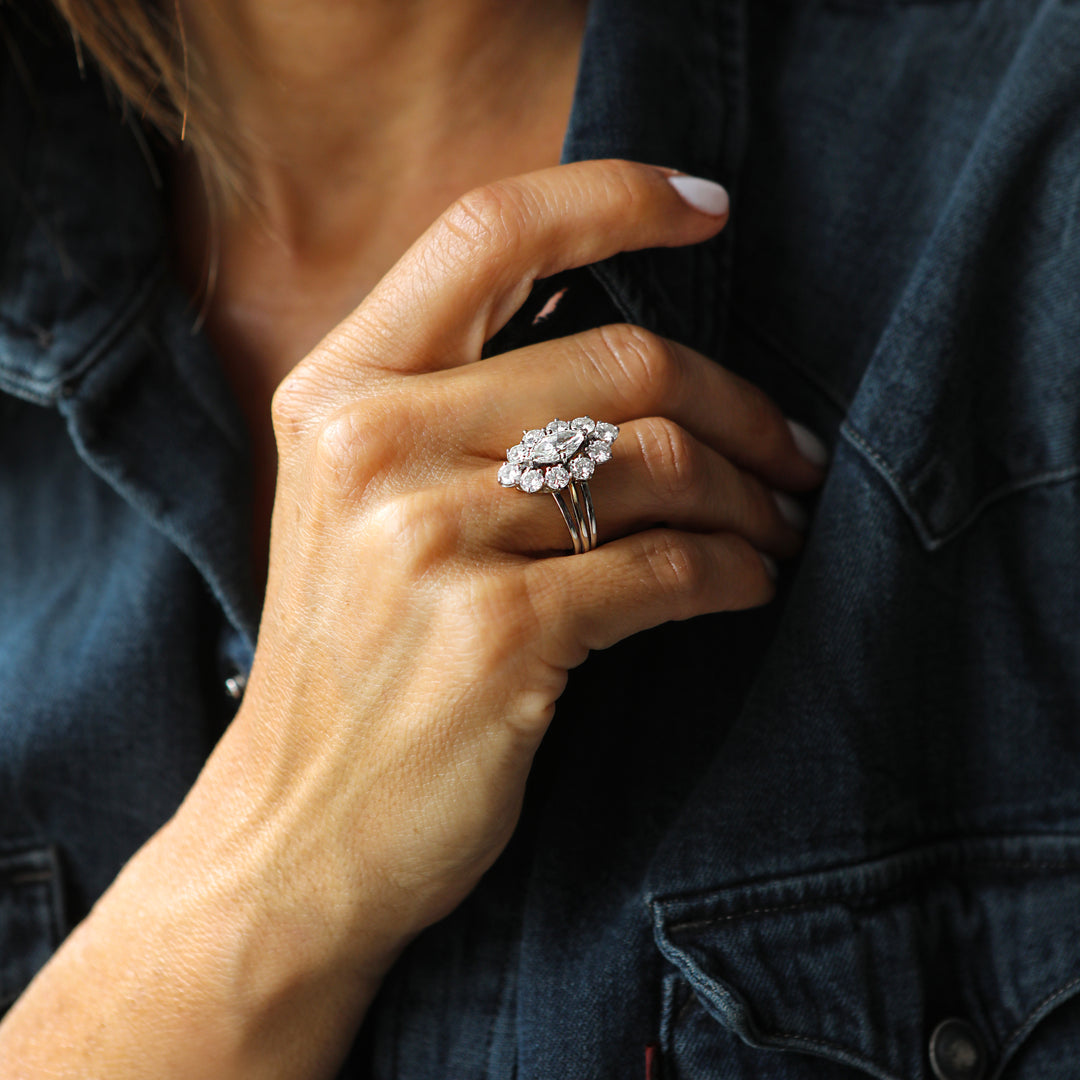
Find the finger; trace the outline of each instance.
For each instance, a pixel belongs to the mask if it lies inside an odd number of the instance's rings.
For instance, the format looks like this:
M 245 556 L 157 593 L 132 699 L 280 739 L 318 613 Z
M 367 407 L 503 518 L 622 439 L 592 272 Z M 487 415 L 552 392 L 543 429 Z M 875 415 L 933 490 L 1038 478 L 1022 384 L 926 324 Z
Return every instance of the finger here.
M 581 649 L 604 649 L 637 632 L 671 621 L 707 613 L 743 609 L 769 602 L 776 588 L 762 557 L 745 539 L 728 533 L 700 534 L 666 530 L 652 530 L 631 535 L 581 555 L 534 561 L 524 566 L 533 606 L 553 645 L 552 663 L 572 665 L 582 662 Z
M 361 360 L 399 370 L 432 370 L 478 359 L 483 343 L 495 334 L 519 307 L 538 278 L 596 262 L 622 251 L 697 243 L 716 235 L 727 219 L 727 200 L 722 188 L 694 178 L 671 176 L 671 171 L 635 162 L 611 159 L 563 165 L 488 184 L 462 196 L 413 244 L 343 327 L 342 341 L 362 346 L 374 329 L 377 358 L 365 349 Z M 697 203 L 715 212 L 703 212 L 682 195 L 671 180 L 675 178 Z
M 784 501 L 749 473 L 739 469 L 670 420 L 651 418 L 625 425 L 613 447 L 613 459 L 599 468 L 590 482 L 601 543 L 660 525 L 696 532 L 737 532 L 756 548 L 782 559 L 793 556 L 802 545 L 801 531 L 794 526 L 800 512 L 793 500 Z M 473 505 L 486 504 L 496 520 L 477 523 L 495 547 L 526 553 L 559 551 L 570 546 L 567 529 L 550 496 L 538 498 L 510 489 L 503 498 L 491 494 L 492 469 L 483 468 L 477 478 L 489 491 L 478 490 L 468 501 Z
M 820 484 L 823 469 L 803 455 L 781 410 L 762 390 L 693 349 L 630 324 L 615 324 L 508 353 L 458 371 L 432 376 L 432 383 L 443 382 L 459 424 L 455 427 L 463 448 L 499 459 L 524 429 L 542 427 L 554 417 L 572 419 L 582 414 L 619 424 L 647 415 L 668 417 L 741 468 L 757 474 L 768 486 L 801 492 Z

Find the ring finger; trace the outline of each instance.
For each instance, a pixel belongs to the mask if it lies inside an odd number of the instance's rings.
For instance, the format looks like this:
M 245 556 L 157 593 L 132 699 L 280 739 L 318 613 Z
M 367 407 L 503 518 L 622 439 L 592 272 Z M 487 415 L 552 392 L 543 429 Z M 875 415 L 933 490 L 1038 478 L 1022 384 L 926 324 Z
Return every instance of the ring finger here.
M 651 417 L 624 424 L 612 449 L 612 460 L 598 467 L 590 483 L 600 542 L 661 525 L 688 532 L 737 532 L 759 550 L 782 559 L 794 555 L 801 545 L 802 510 L 790 496 L 776 492 L 667 418 Z M 567 528 L 548 494 L 541 498 L 497 486 L 495 468 L 489 464 L 477 469 L 478 492 L 471 505 L 492 507 L 494 520 L 481 524 L 488 542 L 505 550 L 536 554 L 570 547 Z

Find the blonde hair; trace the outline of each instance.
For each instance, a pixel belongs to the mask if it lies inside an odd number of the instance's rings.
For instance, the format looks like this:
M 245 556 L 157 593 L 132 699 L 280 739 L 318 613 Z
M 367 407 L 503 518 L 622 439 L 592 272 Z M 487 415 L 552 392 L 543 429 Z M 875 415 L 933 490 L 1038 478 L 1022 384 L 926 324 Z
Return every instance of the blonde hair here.
M 90 55 L 138 121 L 150 122 L 173 146 L 183 143 L 191 148 L 202 176 L 209 216 L 208 247 L 200 291 L 202 303 L 198 323 L 202 320 L 216 280 L 218 221 L 223 207 L 241 201 L 248 204 L 236 140 L 214 98 L 207 93 L 208 82 L 195 54 L 189 50 L 179 0 L 53 0 L 54 6 L 70 28 L 80 66 L 84 65 L 84 51 Z

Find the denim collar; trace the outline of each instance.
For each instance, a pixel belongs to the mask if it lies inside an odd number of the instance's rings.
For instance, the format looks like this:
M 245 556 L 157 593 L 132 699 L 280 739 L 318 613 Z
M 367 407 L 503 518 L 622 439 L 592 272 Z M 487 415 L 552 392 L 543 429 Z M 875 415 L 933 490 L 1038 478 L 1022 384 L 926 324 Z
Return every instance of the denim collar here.
M 615 156 L 664 166 L 722 182 L 731 190 L 744 138 L 743 97 L 741 93 L 744 32 L 741 0 L 591 0 L 575 97 L 562 154 L 563 162 Z M 700 245 L 620 254 L 592 268 L 625 318 L 715 355 L 723 338 L 733 230 L 730 224 L 718 238 Z
M 99 77 L 89 69 L 82 78 L 70 42 L 47 10 L 37 9 L 30 26 L 10 25 L 9 30 L 27 30 L 7 45 L 23 62 L 0 62 L 0 127 L 8 153 L 0 172 L 0 387 L 42 404 L 56 400 L 106 352 L 143 307 L 164 273 L 164 222 L 159 176 L 145 139 L 130 113 L 109 105 Z
M 21 163 L 21 175 L 10 164 L 0 167 L 0 242 L 6 249 L 0 269 L 0 388 L 45 405 L 63 397 L 122 340 L 168 277 L 163 190 L 155 159 L 130 111 L 110 104 L 95 73 L 80 74 L 74 52 L 52 24 L 18 39 L 24 64 L 7 63 L 0 72 L 0 117 L 10 161 Z M 728 87 L 739 51 L 738 0 L 591 0 L 580 71 L 562 156 L 564 162 L 601 157 L 627 157 L 721 180 L 738 125 Z M 625 317 L 710 351 L 717 348 L 720 331 L 718 291 L 729 241 L 724 238 L 699 246 L 619 255 L 594 270 Z M 29 83 L 19 72 L 32 70 Z

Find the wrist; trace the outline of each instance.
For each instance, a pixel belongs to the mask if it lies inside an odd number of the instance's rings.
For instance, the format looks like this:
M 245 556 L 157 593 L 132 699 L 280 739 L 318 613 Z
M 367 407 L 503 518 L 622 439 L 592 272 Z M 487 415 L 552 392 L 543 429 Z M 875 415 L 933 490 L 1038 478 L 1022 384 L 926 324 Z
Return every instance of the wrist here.
M 193 1045 L 229 1064 L 223 1076 L 333 1075 L 385 974 L 405 943 L 376 936 L 345 941 L 331 904 L 300 893 L 252 848 L 242 856 L 221 832 L 206 847 L 189 834 L 187 820 L 179 814 L 140 851 L 122 873 L 95 915 L 116 934 L 130 933 L 133 914 L 139 923 L 135 954 L 150 958 L 174 975 L 165 991 L 166 1014 L 173 1018 L 181 1044 L 189 1034 Z M 295 1058 L 295 1070 L 281 1066 Z

